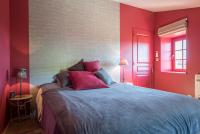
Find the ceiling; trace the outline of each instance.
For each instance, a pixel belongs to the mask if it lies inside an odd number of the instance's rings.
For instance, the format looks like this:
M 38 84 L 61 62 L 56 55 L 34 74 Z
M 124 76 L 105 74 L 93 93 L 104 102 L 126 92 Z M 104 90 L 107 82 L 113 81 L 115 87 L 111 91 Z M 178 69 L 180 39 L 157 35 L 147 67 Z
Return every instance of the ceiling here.
M 133 6 L 144 9 L 154 12 L 167 11 L 181 9 L 192 8 L 196 7 L 200 7 L 200 0 L 113 0 L 124 4 L 125 4 Z

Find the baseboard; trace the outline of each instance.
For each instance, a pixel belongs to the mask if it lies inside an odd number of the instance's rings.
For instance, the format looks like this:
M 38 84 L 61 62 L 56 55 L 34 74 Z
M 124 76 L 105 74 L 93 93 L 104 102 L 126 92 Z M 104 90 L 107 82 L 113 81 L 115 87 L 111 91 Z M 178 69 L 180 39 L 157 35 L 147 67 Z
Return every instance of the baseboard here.
M 8 127 L 10 123 L 9 121 L 7 124 L 7 125 L 2 134 L 6 134 Z

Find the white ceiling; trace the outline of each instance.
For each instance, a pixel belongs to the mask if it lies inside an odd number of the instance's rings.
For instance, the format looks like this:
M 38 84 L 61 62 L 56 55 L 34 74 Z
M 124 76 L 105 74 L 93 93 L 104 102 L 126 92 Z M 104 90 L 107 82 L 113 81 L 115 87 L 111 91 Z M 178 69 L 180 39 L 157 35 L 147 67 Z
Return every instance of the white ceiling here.
M 113 0 L 124 4 L 125 4 L 133 6 L 144 9 L 154 12 L 167 11 L 171 10 L 184 9 L 189 8 L 200 7 L 200 0 Z

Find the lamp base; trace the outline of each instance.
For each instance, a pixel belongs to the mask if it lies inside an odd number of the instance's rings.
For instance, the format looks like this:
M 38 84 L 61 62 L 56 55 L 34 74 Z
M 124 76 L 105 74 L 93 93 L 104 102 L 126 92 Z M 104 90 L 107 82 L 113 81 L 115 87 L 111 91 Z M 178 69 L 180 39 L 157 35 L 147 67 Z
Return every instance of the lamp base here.
M 22 79 L 20 79 L 20 98 L 22 95 Z
M 124 72 L 125 72 L 124 69 L 125 70 L 123 65 L 123 73 L 122 83 L 126 82 L 125 81 Z

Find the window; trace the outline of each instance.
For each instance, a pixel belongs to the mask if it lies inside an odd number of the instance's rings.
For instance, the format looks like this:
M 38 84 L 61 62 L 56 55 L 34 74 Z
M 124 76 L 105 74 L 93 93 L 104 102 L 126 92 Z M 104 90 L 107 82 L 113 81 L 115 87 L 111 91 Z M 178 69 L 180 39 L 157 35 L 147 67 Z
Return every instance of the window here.
M 187 33 L 188 21 L 190 21 L 186 18 L 184 18 L 180 20 L 174 22 L 158 28 L 157 34 L 160 38 L 161 44 L 160 54 L 160 58 L 159 57 L 158 56 L 157 61 L 160 59 L 161 64 L 161 72 L 172 73 L 185 73 L 187 68 L 187 42 L 186 37 Z
M 172 55 L 172 65 L 173 63 L 172 68 L 173 66 L 172 70 L 173 69 L 172 71 L 183 72 L 185 72 L 187 67 L 187 46 L 186 37 L 184 36 L 180 37 L 178 37 L 173 39 L 172 42 L 172 50 L 173 48 Z

